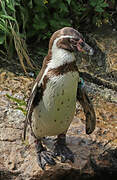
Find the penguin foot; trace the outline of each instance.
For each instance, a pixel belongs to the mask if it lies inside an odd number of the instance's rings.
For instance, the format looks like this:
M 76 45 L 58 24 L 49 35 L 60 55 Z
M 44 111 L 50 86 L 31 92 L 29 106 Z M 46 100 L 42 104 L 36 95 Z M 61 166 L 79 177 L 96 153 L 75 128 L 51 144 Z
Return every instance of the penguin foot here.
M 60 156 L 61 157 L 61 161 L 63 164 L 66 160 L 70 160 L 73 164 L 74 160 L 74 154 L 73 153 L 66 145 L 65 135 L 59 135 L 57 139 L 56 140 L 56 141 L 54 149 L 54 156 L 57 157 L 55 156 Z
M 53 160 L 54 156 L 53 152 L 47 151 L 45 147 L 43 147 L 41 142 L 42 141 L 38 140 L 36 142 L 35 148 L 36 146 L 37 156 L 38 165 L 43 169 L 41 170 L 45 170 L 45 166 L 48 164 L 49 165 L 55 165 L 56 163 L 54 159 Z
M 47 151 L 43 151 L 39 153 L 37 153 L 37 160 L 40 167 L 44 170 L 45 170 L 45 168 L 46 164 L 51 165 L 55 165 L 56 163 L 54 159 L 52 158 L 54 157 L 52 153 L 53 152 Z

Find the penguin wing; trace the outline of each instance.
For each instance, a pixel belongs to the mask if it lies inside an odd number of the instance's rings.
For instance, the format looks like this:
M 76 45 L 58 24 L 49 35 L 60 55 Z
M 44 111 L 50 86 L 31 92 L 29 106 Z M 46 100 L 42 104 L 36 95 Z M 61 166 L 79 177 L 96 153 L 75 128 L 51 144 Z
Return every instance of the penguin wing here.
M 25 119 L 24 128 L 24 137 L 23 137 L 25 141 L 26 135 L 26 131 L 28 123 L 29 122 L 31 126 L 31 119 L 34 107 L 38 105 L 43 95 L 43 89 L 41 81 L 42 78 L 45 70 L 47 66 L 48 60 L 49 62 L 49 58 L 47 55 L 44 59 L 42 67 L 34 83 L 29 99 L 27 105 L 27 114 Z M 51 58 L 51 53 L 50 56 Z
M 31 121 L 32 114 L 34 106 L 34 100 L 36 96 L 38 87 L 38 83 L 36 82 L 35 82 L 30 95 L 27 105 L 27 112 L 24 125 L 24 141 L 26 137 L 26 132 L 28 123 L 32 122 Z
M 85 91 L 85 86 L 81 87 L 82 86 L 78 85 L 77 92 L 77 100 L 79 101 L 83 108 L 85 116 L 86 116 L 86 134 L 90 134 L 94 131 L 96 124 L 96 117 L 93 105 L 87 94 L 86 89 Z
M 31 119 L 33 111 L 33 110 L 35 107 L 36 106 L 37 106 L 42 97 L 43 93 L 42 83 L 41 85 L 40 81 L 42 76 L 42 72 L 41 70 L 35 81 L 30 95 L 27 105 L 27 114 L 25 119 L 24 128 L 24 133 L 23 137 L 24 141 L 26 137 L 26 133 L 28 122 L 31 126 Z

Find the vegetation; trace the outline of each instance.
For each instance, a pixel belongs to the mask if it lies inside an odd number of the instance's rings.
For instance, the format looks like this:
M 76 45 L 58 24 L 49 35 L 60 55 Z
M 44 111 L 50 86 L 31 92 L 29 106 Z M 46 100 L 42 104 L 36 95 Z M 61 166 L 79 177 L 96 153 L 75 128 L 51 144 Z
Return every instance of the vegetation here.
M 57 0 L 4 0 L 0 0 L 0 42 L 1 52 L 7 51 L 8 57 L 11 58 L 16 51 L 18 56 L 25 73 L 27 68 L 25 68 L 24 61 L 26 60 L 27 64 L 29 64 L 33 69 L 33 65 L 31 64 L 27 49 L 26 44 L 31 44 L 34 40 L 38 41 L 48 39 L 53 32 L 58 29 L 65 26 L 71 26 L 77 28 L 85 24 L 89 25 L 101 26 L 101 24 L 111 22 L 114 14 L 115 14 L 115 9 L 116 1 L 114 0 Z
M 19 99 L 9 95 L 10 94 L 6 94 L 6 97 L 10 100 L 15 103 L 16 107 L 15 109 L 21 110 L 25 116 L 26 114 L 26 104 L 25 100 Z M 24 99 L 25 99 L 25 98 L 24 97 Z

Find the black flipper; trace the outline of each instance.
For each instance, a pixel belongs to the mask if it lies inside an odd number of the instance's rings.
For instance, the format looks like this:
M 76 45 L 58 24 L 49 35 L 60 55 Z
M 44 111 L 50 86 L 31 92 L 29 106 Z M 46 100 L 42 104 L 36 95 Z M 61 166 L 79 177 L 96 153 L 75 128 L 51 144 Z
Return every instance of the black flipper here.
M 79 82 L 77 90 L 77 100 L 79 101 L 83 108 L 86 118 L 86 134 L 90 134 L 94 131 L 96 124 L 96 117 L 93 105 L 87 94 L 86 89 L 85 91 L 85 86 L 82 86 Z

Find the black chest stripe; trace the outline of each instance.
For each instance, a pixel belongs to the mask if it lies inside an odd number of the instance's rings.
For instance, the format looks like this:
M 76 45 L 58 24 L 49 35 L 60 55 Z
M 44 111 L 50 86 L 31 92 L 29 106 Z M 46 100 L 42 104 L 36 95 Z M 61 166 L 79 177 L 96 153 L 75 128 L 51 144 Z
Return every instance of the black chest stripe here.
M 42 98 L 43 94 L 43 89 L 42 84 L 41 86 L 37 88 L 37 91 L 34 98 L 33 103 L 33 108 L 35 108 L 39 103 Z

